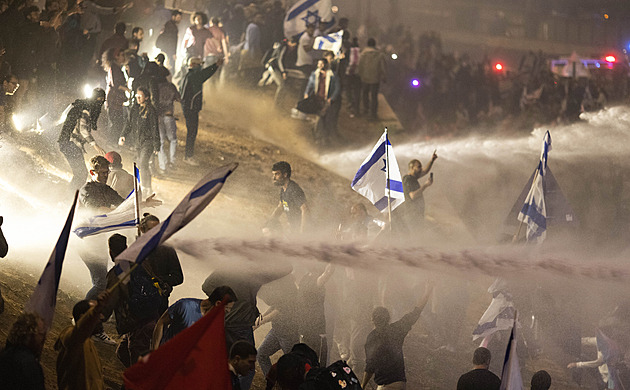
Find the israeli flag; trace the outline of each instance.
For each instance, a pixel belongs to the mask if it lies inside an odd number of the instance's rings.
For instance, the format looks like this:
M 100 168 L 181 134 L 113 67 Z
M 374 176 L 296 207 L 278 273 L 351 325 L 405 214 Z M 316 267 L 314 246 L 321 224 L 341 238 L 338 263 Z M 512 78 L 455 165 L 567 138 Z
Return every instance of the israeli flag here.
M 30 298 L 24 309 L 25 312 L 37 313 L 42 318 L 47 330 L 51 328 L 56 305 L 56 300 L 62 269 L 75 211 L 78 197 L 78 191 L 77 191 L 67 219 L 63 229 L 52 253 Z
M 390 199 L 392 210 L 404 202 L 404 196 L 401 175 L 392 147 L 387 136 L 387 131 L 385 131 L 377 143 L 356 174 L 352 182 L 352 189 L 371 201 L 379 211 L 383 212 L 388 210 L 388 196 Z
M 526 237 L 528 242 L 535 241 L 542 244 L 546 236 L 546 220 L 547 216 L 546 209 L 544 191 L 544 177 L 546 174 L 548 153 L 551 149 L 551 137 L 548 130 L 544 137 L 541 155 L 536 175 L 533 181 L 529 192 L 526 198 L 523 206 L 518 216 L 518 220 L 527 224 L 527 230 Z
M 114 269 L 119 278 L 123 279 L 130 269 L 130 263 L 141 264 L 149 253 L 175 233 L 185 226 L 204 210 L 220 191 L 228 176 L 237 168 L 238 164 L 234 163 L 219 168 L 202 178 L 177 206 L 169 216 L 158 225 L 140 237 L 124 251 L 116 257 Z
M 507 347 L 501 379 L 500 390 L 524 390 L 520 369 L 520 365 L 516 349 L 517 344 L 515 332 L 517 321 L 515 316 L 514 321 L 514 325 L 511 332 Z
M 313 49 L 318 50 L 326 50 L 331 51 L 338 55 L 341 53 L 343 33 L 343 29 L 339 31 L 328 35 L 316 37 L 314 41 Z
M 503 280 L 498 279 L 489 287 L 488 292 L 494 296 L 489 306 L 480 319 L 477 326 L 473 331 L 473 340 L 480 338 L 486 338 L 499 331 L 510 329 L 513 325 L 514 321 L 514 317 L 516 312 L 511 294 L 507 290 L 507 285 Z
M 334 25 L 334 19 L 332 11 L 332 5 L 331 0 L 298 0 L 288 11 L 285 17 L 284 24 L 284 31 L 285 37 L 290 38 L 305 31 L 307 24 L 314 24 L 320 31 L 324 31 Z
M 136 206 L 135 188 L 118 207 L 109 213 L 94 216 L 85 219 L 78 224 L 73 231 L 79 238 L 122 229 L 127 228 L 132 228 L 137 226 L 139 222 L 135 213 Z M 136 188 L 140 189 L 139 173 L 139 169 L 134 166 L 134 174 L 136 182 Z

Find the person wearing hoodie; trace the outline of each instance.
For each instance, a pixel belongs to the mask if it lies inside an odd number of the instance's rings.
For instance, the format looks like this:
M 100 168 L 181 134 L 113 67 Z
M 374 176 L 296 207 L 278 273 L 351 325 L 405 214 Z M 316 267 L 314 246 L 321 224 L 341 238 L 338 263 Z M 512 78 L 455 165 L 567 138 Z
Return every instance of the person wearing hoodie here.
M 385 57 L 382 52 L 376 49 L 376 42 L 374 38 L 368 38 L 367 46 L 360 54 L 360 58 L 358 68 L 358 72 L 362 85 L 362 96 L 364 111 L 371 119 L 377 119 L 378 99 L 378 95 L 380 83 L 386 81 Z

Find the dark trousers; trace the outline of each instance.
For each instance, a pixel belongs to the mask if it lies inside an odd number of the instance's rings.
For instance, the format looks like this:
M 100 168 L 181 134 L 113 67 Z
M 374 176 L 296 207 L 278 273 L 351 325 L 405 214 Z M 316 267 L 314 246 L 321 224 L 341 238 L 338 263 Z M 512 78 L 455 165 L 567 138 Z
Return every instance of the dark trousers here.
M 379 83 L 373 84 L 367 84 L 363 83 L 362 86 L 362 90 L 363 104 L 364 110 L 370 117 L 377 118 L 378 101 Z
M 145 355 L 151 351 L 151 343 L 153 332 L 157 321 L 151 321 L 141 326 L 136 329 L 124 335 L 116 350 L 117 356 L 126 368 L 131 366 L 137 362 L 139 358 Z
M 125 122 L 125 118 L 124 111 L 123 107 L 109 107 L 107 112 L 108 116 L 108 132 L 107 139 L 109 143 L 113 145 L 117 145 L 123 129 Z
M 83 155 L 83 152 L 75 143 L 68 141 L 66 142 L 60 142 L 59 145 L 60 150 L 67 160 L 73 173 L 73 177 L 70 186 L 73 191 L 81 188 L 85 183 L 88 177 L 88 173 Z
M 138 150 L 138 166 L 140 173 L 140 180 L 144 198 L 151 195 L 149 192 L 152 190 L 151 185 L 151 175 L 150 162 L 154 151 L 152 146 L 144 146 Z
M 199 121 L 199 111 L 184 109 L 183 111 L 186 123 L 187 131 L 185 151 L 185 157 L 189 158 L 193 157 L 194 153 L 194 147 L 198 131 Z
M 360 78 L 358 75 L 351 75 L 346 77 L 346 90 L 347 98 L 349 102 L 350 106 L 350 110 L 352 114 L 357 115 L 360 110 L 361 88 L 362 86 Z
M 318 118 L 317 122 L 315 126 L 315 138 L 317 142 L 324 146 L 329 144 L 332 136 L 336 135 L 337 129 L 337 124 L 340 107 L 340 99 L 337 101 L 333 101 L 327 108 L 324 114 Z

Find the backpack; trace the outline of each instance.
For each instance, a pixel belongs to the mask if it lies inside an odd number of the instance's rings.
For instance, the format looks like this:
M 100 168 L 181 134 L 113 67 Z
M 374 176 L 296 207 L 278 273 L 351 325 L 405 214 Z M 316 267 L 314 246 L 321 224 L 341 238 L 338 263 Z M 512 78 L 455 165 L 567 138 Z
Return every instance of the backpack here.
M 339 360 L 324 368 L 316 368 L 312 369 L 307 373 L 305 381 L 299 388 L 299 390 L 337 390 L 341 389 L 346 390 L 361 390 L 360 381 L 350 367 L 343 360 Z
M 170 292 L 165 290 L 158 279 L 150 275 L 146 268 L 142 265 L 132 272 L 130 276 L 130 281 L 128 286 L 129 292 L 129 298 L 128 303 L 129 307 L 129 311 L 134 318 L 139 321 L 153 320 L 159 317 Z

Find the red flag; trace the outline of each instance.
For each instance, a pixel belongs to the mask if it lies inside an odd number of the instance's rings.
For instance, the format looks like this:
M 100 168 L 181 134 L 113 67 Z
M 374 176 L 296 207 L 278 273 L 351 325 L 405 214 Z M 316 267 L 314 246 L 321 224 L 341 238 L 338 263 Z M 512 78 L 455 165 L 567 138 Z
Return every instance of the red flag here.
M 206 315 L 188 328 L 182 331 L 169 341 L 125 371 L 123 375 L 126 388 L 137 390 L 197 389 L 204 390 L 232 390 L 226 346 L 224 323 L 224 304 L 212 308 Z

